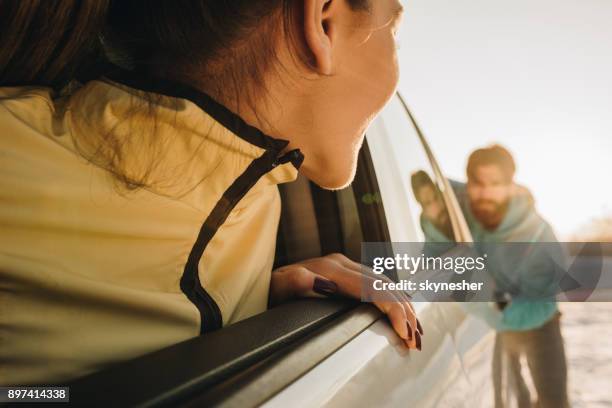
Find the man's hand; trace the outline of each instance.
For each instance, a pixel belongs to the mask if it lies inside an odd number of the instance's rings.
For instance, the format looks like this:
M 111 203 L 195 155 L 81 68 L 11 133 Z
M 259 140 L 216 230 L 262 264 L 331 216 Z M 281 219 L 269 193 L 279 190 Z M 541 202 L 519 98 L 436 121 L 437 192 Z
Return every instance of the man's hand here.
M 270 291 L 270 304 L 275 305 L 296 297 L 316 297 L 340 295 L 357 299 L 361 299 L 361 292 L 364 279 L 384 279 L 384 277 L 362 273 L 362 266 L 340 254 L 332 254 L 324 257 L 315 258 L 279 268 L 272 272 Z M 384 297 L 387 301 L 374 301 L 375 306 L 387 315 L 393 328 L 409 348 L 421 349 L 421 338 L 423 330 L 410 303 L 407 295 L 402 292 L 388 292 Z

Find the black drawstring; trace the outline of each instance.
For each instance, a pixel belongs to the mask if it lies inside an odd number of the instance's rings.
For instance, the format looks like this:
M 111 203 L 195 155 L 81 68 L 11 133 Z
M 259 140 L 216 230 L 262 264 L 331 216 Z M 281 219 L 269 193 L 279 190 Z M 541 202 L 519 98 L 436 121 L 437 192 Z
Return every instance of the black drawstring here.
M 227 220 L 232 210 L 258 181 L 263 176 L 279 165 L 291 162 L 297 169 L 301 166 L 304 156 L 297 148 L 279 157 L 278 152 L 271 150 L 266 151 L 259 157 L 251 162 L 244 172 L 229 186 L 208 216 L 204 222 L 190 253 L 180 283 L 181 289 L 200 311 L 201 323 L 201 334 L 222 328 L 222 317 L 219 307 L 202 286 L 199 276 L 199 265 L 205 249 L 223 223 Z
M 299 169 L 304 159 L 303 155 L 299 149 L 295 149 L 288 152 L 282 156 L 278 158 L 275 162 L 272 163 L 273 167 L 291 162 L 293 166 L 297 169 Z

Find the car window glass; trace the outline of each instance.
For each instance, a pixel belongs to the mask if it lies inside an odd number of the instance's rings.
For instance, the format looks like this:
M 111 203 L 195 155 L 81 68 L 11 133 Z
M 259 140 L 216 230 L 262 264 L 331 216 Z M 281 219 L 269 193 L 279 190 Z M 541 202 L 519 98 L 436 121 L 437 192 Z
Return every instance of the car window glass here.
M 415 230 L 411 241 L 434 242 L 443 242 L 454 241 L 454 235 L 449 214 L 440 186 L 440 181 L 436 176 L 423 146 L 410 119 L 397 98 L 395 96 L 381 114 L 375 124 L 374 137 L 369 140 L 370 145 L 376 145 L 378 155 L 384 157 L 386 162 L 383 170 L 379 172 L 377 166 L 377 175 L 382 185 L 382 177 L 391 178 L 392 188 L 381 189 L 383 202 L 386 210 L 388 201 L 396 201 L 392 205 L 401 206 L 401 211 L 408 214 L 411 224 Z M 403 203 L 397 203 L 398 199 Z

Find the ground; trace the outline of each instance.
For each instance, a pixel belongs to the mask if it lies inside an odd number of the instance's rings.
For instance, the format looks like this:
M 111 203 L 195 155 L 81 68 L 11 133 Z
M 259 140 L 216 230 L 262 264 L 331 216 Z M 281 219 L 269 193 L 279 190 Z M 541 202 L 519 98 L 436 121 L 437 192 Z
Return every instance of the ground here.
M 565 341 L 569 374 L 569 393 L 573 408 L 612 408 L 612 302 L 608 303 L 561 303 L 560 307 L 562 314 L 562 330 Z

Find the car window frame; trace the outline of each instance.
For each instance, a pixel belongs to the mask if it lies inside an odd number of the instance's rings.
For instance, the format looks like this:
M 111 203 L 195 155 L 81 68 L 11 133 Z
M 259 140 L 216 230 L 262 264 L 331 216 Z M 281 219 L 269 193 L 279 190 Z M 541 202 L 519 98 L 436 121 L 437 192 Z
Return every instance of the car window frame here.
M 396 95 L 404 111 L 410 120 L 432 167 L 434 174 L 435 182 L 440 186 L 442 186 L 441 191 L 443 199 L 449 214 L 455 241 L 459 243 L 469 243 L 473 242 L 473 238 L 466 221 L 454 191 L 452 188 L 448 179 L 444 174 L 428 142 L 402 94 L 398 91 Z

